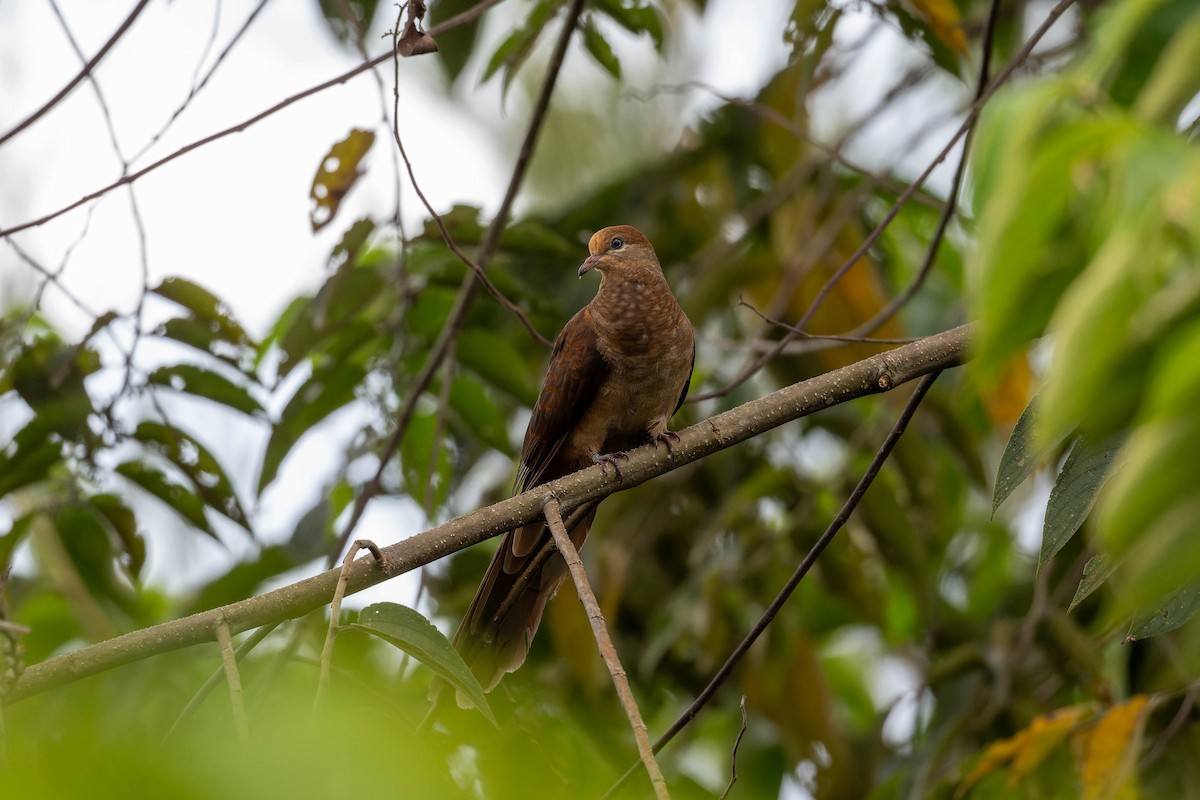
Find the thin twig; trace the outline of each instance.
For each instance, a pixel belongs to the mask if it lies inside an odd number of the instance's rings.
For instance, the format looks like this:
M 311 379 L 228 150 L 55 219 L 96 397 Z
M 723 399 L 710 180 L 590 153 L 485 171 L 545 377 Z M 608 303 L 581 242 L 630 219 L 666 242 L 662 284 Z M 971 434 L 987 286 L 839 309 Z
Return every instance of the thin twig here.
M 398 69 L 399 57 L 398 52 L 394 59 L 396 72 L 395 81 L 393 85 L 394 105 L 392 120 L 393 136 L 413 187 L 421 202 L 437 226 L 445 243 L 459 260 L 471 270 L 494 298 L 515 315 L 532 337 L 548 348 L 552 343 L 535 328 L 521 309 L 498 289 L 486 273 L 486 268 L 469 257 L 460 247 L 446 226 L 442 217 L 434 209 L 417 180 L 413 166 L 408 156 L 399 131 L 399 76 Z M 401 28 L 398 18 L 393 34 L 393 39 L 397 41 Z
M 154 162 L 143 168 L 121 178 L 55 211 L 38 218 L 0 231 L 1 238 L 26 229 L 42 225 L 64 214 L 121 186 L 132 183 L 149 173 L 192 151 L 233 134 L 241 132 L 295 103 L 345 82 L 385 62 L 393 56 L 389 51 L 322 83 L 292 95 L 242 122 L 197 140 Z M 429 29 L 428 33 L 434 37 L 470 21 L 503 0 L 483 0 L 472 8 Z
M 270 0 L 260 0 L 250 12 L 205 73 L 201 79 L 200 71 L 212 48 L 218 31 L 219 11 L 214 13 L 214 27 L 210 38 L 196 65 L 191 87 L 187 95 L 163 125 L 129 161 L 136 162 L 152 148 L 167 132 L 188 107 L 197 95 L 203 90 L 234 47 L 241 39 Z
M 958 198 L 965 175 L 972 140 L 977 126 L 978 114 L 968 120 L 969 125 L 964 137 L 962 151 L 947 198 L 921 268 L 906 288 L 870 319 L 850 333 L 869 333 L 884 324 L 911 300 L 923 285 L 931 271 L 950 222 L 957 210 Z M 990 67 L 996 27 L 999 18 L 1000 0 L 992 0 L 983 36 L 981 62 L 973 103 L 980 103 L 990 79 Z
M 359 539 L 354 542 L 345 556 L 339 578 L 330 603 L 330 619 L 321 653 L 318 685 L 314 701 L 314 713 L 321 708 L 330 680 L 330 668 L 334 642 L 339 626 L 341 606 L 348 582 L 349 569 L 359 551 L 363 549 L 369 550 L 377 563 L 383 566 L 385 557 L 374 542 Z
M 821 554 L 845 524 L 889 456 L 933 383 L 941 373 L 937 371 L 926 375 L 921 379 L 888 435 L 877 451 L 871 463 L 839 511 L 759 619 L 692 703 L 654 744 L 654 752 L 658 752 L 686 726 L 712 698 L 753 644 L 770 624 Z M 605 793 L 604 798 L 610 798 L 637 769 L 635 764 Z
M 148 4 L 148 0 L 139 0 L 138 3 L 114 33 L 95 55 L 84 64 L 80 72 L 71 79 L 56 95 L 25 119 L 0 137 L 0 146 L 32 124 L 65 98 L 79 83 L 90 75 L 95 67 L 126 32 Z
M 726 800 L 737 780 L 737 759 L 738 749 L 748 727 L 747 720 L 746 695 L 743 695 L 740 700 L 741 722 L 741 726 L 732 748 L 730 768 L 730 778 L 724 790 L 720 796 L 719 800 Z
M 808 340 L 815 340 L 854 343 L 897 345 L 911 343 L 917 338 L 877 338 L 857 336 L 811 334 L 793 325 L 767 316 L 751 304 L 739 296 L 738 305 L 746 308 L 769 325 L 786 330 L 794 332 L 802 338 Z
M 191 717 L 224 676 L 224 664 L 217 668 L 201 686 L 183 709 L 163 739 L 169 739 L 181 725 Z M 234 654 L 234 658 L 239 661 L 278 627 L 280 623 L 274 622 L 262 626 L 256 630 L 239 645 Z
M 216 627 L 216 636 L 220 647 L 225 677 L 229 687 L 232 713 L 235 726 L 239 739 L 243 742 L 247 742 L 249 738 L 249 733 L 242 688 L 235 654 L 232 645 L 230 627 L 224 616 L 219 616 Z
M 551 496 L 544 505 L 545 518 L 558 551 L 566 563 L 580 600 L 586 611 L 600 654 L 609 670 L 619 699 L 632 728 L 642 763 L 646 768 L 658 800 L 670 800 L 665 780 L 652 750 L 647 729 L 608 631 L 598 602 L 589 582 L 577 550 L 564 525 L 558 500 Z

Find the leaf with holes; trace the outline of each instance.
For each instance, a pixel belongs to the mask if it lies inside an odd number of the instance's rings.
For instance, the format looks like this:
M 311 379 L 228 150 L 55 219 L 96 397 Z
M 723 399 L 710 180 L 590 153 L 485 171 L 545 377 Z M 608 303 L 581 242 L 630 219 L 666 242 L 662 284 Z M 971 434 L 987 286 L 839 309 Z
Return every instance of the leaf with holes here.
M 213 537 L 217 538 L 205 514 L 205 503 L 199 496 L 182 485 L 169 479 L 163 471 L 139 461 L 130 460 L 118 465 L 115 471 L 142 489 L 161 501 L 195 527 Z
M 250 525 L 225 471 L 209 450 L 193 437 L 176 428 L 149 421 L 138 424 L 134 434 L 135 438 L 163 456 L 175 466 L 188 478 L 196 493 L 207 505 L 249 531 Z
M 359 615 L 359 621 L 348 627 L 377 636 L 405 652 L 432 670 L 452 687 L 467 697 L 491 723 L 497 724 L 482 687 L 458 652 L 444 635 L 427 619 L 414 610 L 395 603 L 377 603 L 363 609 Z
M 146 554 L 145 540 L 139 532 L 134 512 L 123 500 L 115 495 L 106 493 L 92 496 L 89 500 L 90 505 L 97 511 L 120 543 L 128 558 L 129 571 L 134 578 L 138 577 L 145 562 Z
M 166 279 L 156 287 L 151 292 L 167 299 L 189 310 L 193 319 L 206 323 L 212 336 L 237 347 L 253 347 L 253 342 L 244 329 L 233 317 L 227 306 L 210 292 L 192 281 L 176 277 Z
M 151 384 L 162 386 L 181 392 L 204 398 L 254 417 L 261 417 L 266 414 L 260 403 L 251 395 L 246 387 L 234 383 L 220 374 L 192 364 L 176 364 L 158 368 L 151 373 L 148 379 Z
M 358 166 L 374 142 L 375 136 L 374 132 L 353 128 L 346 138 L 334 144 L 323 158 L 312 183 L 310 194 L 315 206 L 310 212 L 310 221 L 314 233 L 332 221 L 343 199 L 363 172 Z

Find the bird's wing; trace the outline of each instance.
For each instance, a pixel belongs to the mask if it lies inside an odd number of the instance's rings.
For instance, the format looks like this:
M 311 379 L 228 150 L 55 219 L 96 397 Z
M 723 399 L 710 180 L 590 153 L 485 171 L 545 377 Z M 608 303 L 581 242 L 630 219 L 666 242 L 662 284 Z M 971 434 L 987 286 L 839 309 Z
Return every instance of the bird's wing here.
M 672 417 L 681 408 L 685 401 L 688 393 L 694 368 L 696 353 L 696 344 L 693 336 L 691 365 L 687 376 L 683 383 L 680 396 L 672 413 Z
M 556 341 L 542 388 L 537 400 L 526 432 L 516 484 L 523 491 L 541 483 L 548 466 L 574 426 L 597 393 L 610 368 L 597 347 L 597 331 L 588 307 L 583 307 L 566 325 Z

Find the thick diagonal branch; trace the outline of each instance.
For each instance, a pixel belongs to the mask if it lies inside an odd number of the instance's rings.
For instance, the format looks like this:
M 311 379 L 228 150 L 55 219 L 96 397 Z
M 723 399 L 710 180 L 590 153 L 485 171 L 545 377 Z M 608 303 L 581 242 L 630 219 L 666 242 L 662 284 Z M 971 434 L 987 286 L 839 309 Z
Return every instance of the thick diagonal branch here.
M 921 376 L 959 365 L 967 359 L 971 326 L 965 325 L 886 352 L 790 386 L 710 418 L 681 431 L 670 459 L 662 448 L 648 446 L 632 451 L 622 465 L 622 479 L 606 475 L 599 464 L 448 522 L 383 549 L 385 566 L 367 558 L 354 562 L 347 574 L 347 594 L 352 594 L 541 517 L 546 498 L 557 497 L 567 512 L 580 504 L 628 488 L 759 435 L 795 419 L 862 396 L 884 392 Z M 212 631 L 220 618 L 226 619 L 233 633 L 304 615 L 331 602 L 341 570 L 335 568 L 260 596 L 119 636 L 28 667 L 6 700 L 15 701 L 133 661 L 211 640 Z

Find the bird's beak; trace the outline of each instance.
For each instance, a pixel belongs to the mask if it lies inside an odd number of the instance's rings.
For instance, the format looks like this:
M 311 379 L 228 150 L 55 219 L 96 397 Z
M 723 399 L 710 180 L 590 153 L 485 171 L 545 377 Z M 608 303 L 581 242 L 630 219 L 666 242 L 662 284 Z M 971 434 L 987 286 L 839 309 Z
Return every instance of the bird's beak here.
M 600 258 L 600 255 L 591 255 L 583 262 L 578 271 L 578 275 L 581 279 L 586 273 L 595 268 Z

